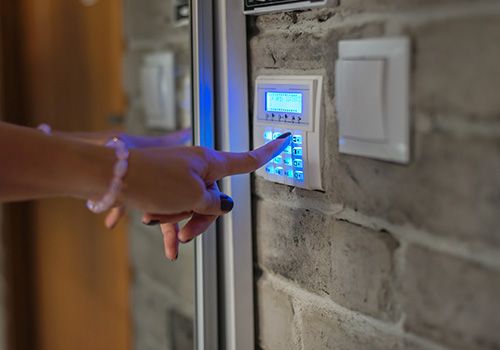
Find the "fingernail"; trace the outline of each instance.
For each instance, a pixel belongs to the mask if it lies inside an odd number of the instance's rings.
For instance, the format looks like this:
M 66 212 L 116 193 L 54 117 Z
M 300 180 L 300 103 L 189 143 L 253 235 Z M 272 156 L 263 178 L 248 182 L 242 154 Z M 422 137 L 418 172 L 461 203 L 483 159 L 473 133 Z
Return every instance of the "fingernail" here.
M 192 241 L 192 239 L 188 239 L 190 240 L 184 241 L 179 240 L 180 243 L 185 244 L 186 244 Z
M 290 136 L 291 136 L 291 132 L 287 132 L 282 134 L 278 137 L 276 138 L 278 139 L 284 139 Z
M 221 194 L 220 197 L 221 206 L 221 210 L 224 212 L 229 212 L 233 209 L 234 205 L 234 201 L 228 196 L 224 194 Z
M 152 220 L 148 222 L 144 222 L 142 223 L 148 226 L 152 226 L 159 225 L 160 223 L 160 221 L 158 220 Z

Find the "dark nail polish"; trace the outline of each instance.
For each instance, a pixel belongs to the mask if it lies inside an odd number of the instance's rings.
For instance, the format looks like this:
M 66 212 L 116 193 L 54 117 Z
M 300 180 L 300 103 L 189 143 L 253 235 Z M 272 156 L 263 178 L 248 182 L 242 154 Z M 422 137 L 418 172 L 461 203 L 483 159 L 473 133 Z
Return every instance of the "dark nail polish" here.
M 291 136 L 291 132 L 287 132 L 283 134 L 282 134 L 278 137 L 276 138 L 279 139 L 284 139 L 290 136 Z
M 147 222 L 142 222 L 146 225 L 151 226 L 159 225 L 160 223 L 160 221 L 158 220 L 152 220 L 148 222 L 146 223 Z
M 221 210 L 224 212 L 229 212 L 233 209 L 234 205 L 234 201 L 228 196 L 224 194 L 221 194 L 220 197 L 221 206 Z

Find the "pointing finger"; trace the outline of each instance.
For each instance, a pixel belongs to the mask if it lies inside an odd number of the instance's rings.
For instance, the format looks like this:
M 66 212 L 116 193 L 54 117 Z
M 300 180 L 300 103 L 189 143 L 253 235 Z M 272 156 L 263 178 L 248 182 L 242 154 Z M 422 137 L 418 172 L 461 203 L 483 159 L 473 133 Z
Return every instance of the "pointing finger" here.
M 290 143 L 290 139 L 291 133 L 288 132 L 281 135 L 276 139 L 252 151 L 239 153 L 223 152 L 218 152 L 223 166 L 220 166 L 218 171 L 214 171 L 219 179 L 226 176 L 253 172 L 267 163 L 282 152 Z

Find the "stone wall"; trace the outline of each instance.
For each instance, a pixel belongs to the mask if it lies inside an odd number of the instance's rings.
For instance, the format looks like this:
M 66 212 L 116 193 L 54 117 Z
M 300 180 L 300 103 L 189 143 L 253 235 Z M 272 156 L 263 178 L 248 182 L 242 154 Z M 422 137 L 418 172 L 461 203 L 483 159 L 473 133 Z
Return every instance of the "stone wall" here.
M 155 350 L 159 349 L 176 350 L 193 349 L 194 287 L 194 253 L 193 244 L 182 245 L 180 249 L 179 260 L 173 264 L 164 257 L 163 242 L 159 227 L 147 227 L 141 223 L 140 213 L 134 212 L 131 218 L 131 224 L 129 232 L 132 278 L 133 343 L 136 350 Z M 185 79 L 190 73 L 190 47 L 189 26 L 178 27 L 173 22 L 173 5 L 171 0 L 124 0 L 126 53 L 124 65 L 125 88 L 129 103 L 128 113 L 126 118 L 128 131 L 137 134 L 158 134 L 159 131 L 146 130 L 144 118 L 144 109 L 140 81 L 140 70 L 146 54 L 167 50 L 176 52 L 176 78 L 179 89 L 175 92 L 179 101 L 184 100 L 182 85 Z M 178 107 L 178 115 L 182 114 Z
M 404 349 L 500 349 L 500 5 L 499 1 L 399 0 L 341 0 L 339 7 L 248 17 L 250 80 L 261 74 L 322 74 L 324 78 L 325 139 L 324 192 L 311 192 L 254 178 L 255 244 L 256 249 L 257 343 L 264 350 L 325 349 L 373 350 Z M 338 40 L 407 35 L 412 41 L 411 87 L 412 137 L 412 162 L 406 166 L 338 153 L 337 123 L 334 105 L 334 70 Z

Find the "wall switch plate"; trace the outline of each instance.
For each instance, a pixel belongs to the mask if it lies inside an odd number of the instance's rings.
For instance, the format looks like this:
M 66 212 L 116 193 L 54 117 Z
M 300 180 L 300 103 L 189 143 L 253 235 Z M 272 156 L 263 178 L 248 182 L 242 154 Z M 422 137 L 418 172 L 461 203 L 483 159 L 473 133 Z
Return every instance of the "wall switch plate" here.
M 173 130 L 177 128 L 176 111 L 176 96 L 175 73 L 175 61 L 173 52 L 163 52 L 151 54 L 145 57 L 144 63 L 141 72 L 143 102 L 146 116 L 146 126 L 150 128 L 155 128 L 169 130 Z
M 322 76 L 260 76 L 256 79 L 255 88 L 254 115 L 253 124 L 254 130 L 254 144 L 256 148 L 274 139 L 283 133 L 292 132 L 292 143 L 283 153 L 275 158 L 263 168 L 259 169 L 256 173 L 270 181 L 313 190 L 322 190 L 321 166 L 322 162 Z
M 410 47 L 408 38 L 383 38 L 379 39 L 347 40 L 339 42 L 339 58 L 336 64 L 336 105 L 339 127 L 339 152 L 348 154 L 364 156 L 401 163 L 408 163 L 410 159 L 409 132 L 410 125 L 409 118 L 409 55 Z

